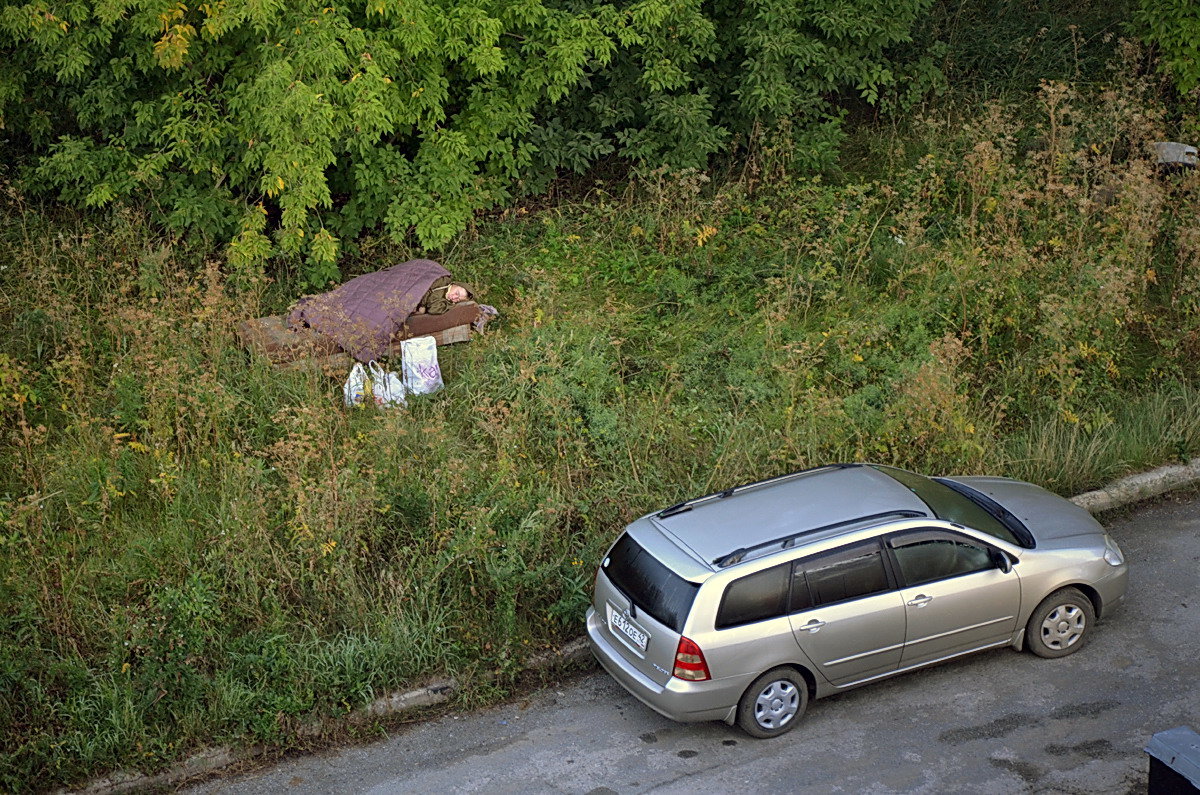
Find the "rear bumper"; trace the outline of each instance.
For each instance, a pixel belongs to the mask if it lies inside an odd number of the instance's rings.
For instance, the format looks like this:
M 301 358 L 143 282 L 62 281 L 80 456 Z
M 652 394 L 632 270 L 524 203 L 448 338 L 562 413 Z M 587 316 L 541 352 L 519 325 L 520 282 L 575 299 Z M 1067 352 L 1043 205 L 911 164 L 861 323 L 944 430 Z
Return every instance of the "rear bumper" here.
M 659 684 L 628 664 L 608 636 L 608 628 L 593 608 L 589 608 L 587 614 L 587 630 L 589 645 L 595 657 L 609 674 L 638 700 L 665 717 L 678 722 L 691 722 L 730 719 L 743 690 L 750 683 L 740 681 L 745 677 L 699 682 L 689 682 L 672 677 L 664 684 Z

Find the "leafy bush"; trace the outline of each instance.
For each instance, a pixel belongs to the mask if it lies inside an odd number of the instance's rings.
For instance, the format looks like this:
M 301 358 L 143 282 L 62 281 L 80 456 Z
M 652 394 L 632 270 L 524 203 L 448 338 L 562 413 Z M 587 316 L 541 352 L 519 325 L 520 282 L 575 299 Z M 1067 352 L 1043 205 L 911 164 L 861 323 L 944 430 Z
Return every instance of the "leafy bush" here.
M 913 31 L 915 54 L 929 58 L 939 67 L 942 79 L 955 89 L 990 97 L 1013 90 L 1024 92 L 1035 89 L 1040 80 L 1093 80 L 1103 74 L 1112 49 L 1107 43 L 1124 33 L 1136 5 L 1136 0 L 1046 0 L 1036 3 L 1013 3 L 1006 0 L 939 0 L 917 23 Z M 910 69 L 919 69 L 920 59 Z
M 1181 93 L 1188 93 L 1200 86 L 1200 8 L 1187 0 L 1140 0 L 1135 13 L 1135 18 L 1145 40 L 1159 48 L 1163 69 L 1170 74 Z
M 446 244 L 481 209 L 505 203 L 518 188 L 541 189 L 559 168 L 581 171 L 611 153 L 645 166 L 701 167 L 736 134 L 749 135 L 758 123 L 792 117 L 820 143 L 832 135 L 828 94 L 847 87 L 872 100 L 896 79 L 888 66 L 887 47 L 906 40 L 909 26 L 929 0 L 907 0 L 880 16 L 873 2 L 707 4 L 694 0 L 627 0 L 610 4 L 521 0 L 438 0 L 413 4 L 375 0 L 353 7 L 299 1 L 228 0 L 194 6 L 158 0 L 101 0 L 48 5 L 40 0 L 6 0 L 0 9 L 0 125 L 18 135 L 8 146 L 35 154 L 29 185 L 90 208 L 130 199 L 151 207 L 170 227 L 229 244 L 228 257 L 236 269 L 275 253 L 305 260 L 304 275 L 315 286 L 335 278 L 341 245 L 380 227 L 398 241 L 413 233 L 424 247 Z

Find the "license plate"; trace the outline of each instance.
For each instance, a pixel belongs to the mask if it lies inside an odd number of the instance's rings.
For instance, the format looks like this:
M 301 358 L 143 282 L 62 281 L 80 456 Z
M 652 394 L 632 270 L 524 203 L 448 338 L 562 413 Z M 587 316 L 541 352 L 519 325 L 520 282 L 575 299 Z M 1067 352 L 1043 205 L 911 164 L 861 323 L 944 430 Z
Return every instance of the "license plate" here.
M 634 623 L 622 612 L 617 610 L 611 603 L 607 607 L 610 630 L 614 633 L 626 639 L 638 650 L 645 652 L 648 644 L 649 635 Z

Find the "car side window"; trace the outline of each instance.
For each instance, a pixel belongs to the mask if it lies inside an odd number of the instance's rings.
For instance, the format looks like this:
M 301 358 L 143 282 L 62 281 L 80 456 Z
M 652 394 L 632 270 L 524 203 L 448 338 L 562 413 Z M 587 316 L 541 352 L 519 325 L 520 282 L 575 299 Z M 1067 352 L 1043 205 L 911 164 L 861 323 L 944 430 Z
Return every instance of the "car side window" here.
M 874 594 L 888 590 L 889 584 L 879 544 L 875 540 L 841 549 L 799 562 L 794 569 L 791 608 L 792 612 Z
M 728 585 L 722 599 L 715 621 L 715 628 L 722 629 L 785 615 L 786 610 L 791 563 L 778 566 L 735 580 Z
M 986 546 L 957 535 L 936 531 L 923 531 L 894 537 L 890 542 L 902 578 L 907 585 L 912 586 L 993 568 L 995 564 L 989 550 Z

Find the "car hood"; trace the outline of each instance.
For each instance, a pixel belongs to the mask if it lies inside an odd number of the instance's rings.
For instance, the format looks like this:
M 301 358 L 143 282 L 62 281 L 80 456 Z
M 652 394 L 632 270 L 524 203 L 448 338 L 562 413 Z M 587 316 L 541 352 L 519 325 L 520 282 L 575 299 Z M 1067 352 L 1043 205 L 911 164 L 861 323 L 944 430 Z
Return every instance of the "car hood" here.
M 977 476 L 949 478 L 983 493 L 1002 505 L 1022 522 L 1031 532 L 1039 546 L 1050 545 L 1059 540 L 1084 535 L 1104 535 L 1104 529 L 1087 511 L 1071 502 L 1036 485 L 1008 478 Z

